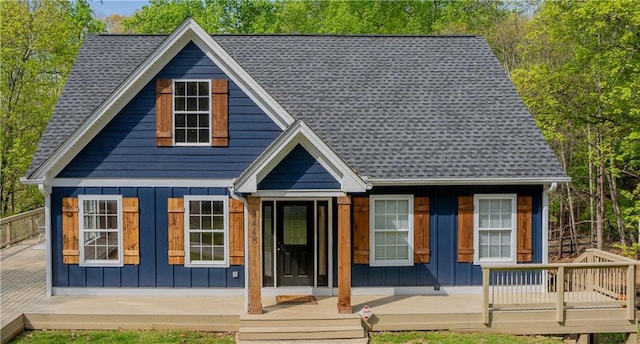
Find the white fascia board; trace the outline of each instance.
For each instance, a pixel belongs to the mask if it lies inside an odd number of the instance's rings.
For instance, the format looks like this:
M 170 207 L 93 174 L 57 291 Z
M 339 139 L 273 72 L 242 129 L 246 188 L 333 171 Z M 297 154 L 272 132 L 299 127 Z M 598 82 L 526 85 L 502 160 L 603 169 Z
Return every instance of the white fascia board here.
M 542 177 L 540 178 L 445 178 L 423 179 L 377 179 L 369 178 L 365 180 L 375 186 L 440 186 L 463 185 L 538 185 L 552 183 L 567 183 L 572 180 L 568 177 L 546 178 Z
M 252 194 L 253 196 L 263 198 L 263 199 L 268 198 L 272 199 L 287 198 L 285 199 L 293 198 L 310 199 L 325 198 L 342 197 L 347 195 L 343 192 L 338 190 L 260 190 Z
M 293 117 L 289 114 L 200 26 L 193 19 L 188 18 L 157 47 L 123 82 L 56 150 L 33 174 L 29 180 L 55 177 L 124 107 L 134 98 L 137 93 L 161 71 L 191 40 L 217 65 L 283 130 L 295 121 Z
M 233 179 L 190 179 L 168 178 L 155 179 L 153 178 L 56 178 L 52 180 L 52 187 L 198 187 L 227 188 L 233 185 Z
M 245 171 L 236 181 L 234 189 L 236 192 L 249 193 L 253 193 L 257 192 L 257 184 L 280 162 L 284 159 L 287 155 L 297 144 L 301 144 L 337 181 L 341 183 L 341 191 L 346 192 L 363 192 L 367 190 L 367 184 L 302 121 L 297 121 L 270 145 Z

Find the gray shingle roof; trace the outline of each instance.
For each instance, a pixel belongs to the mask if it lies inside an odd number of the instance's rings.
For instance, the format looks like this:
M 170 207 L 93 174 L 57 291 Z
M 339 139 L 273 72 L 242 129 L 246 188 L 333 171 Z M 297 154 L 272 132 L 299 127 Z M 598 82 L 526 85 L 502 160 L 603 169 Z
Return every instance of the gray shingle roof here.
M 304 120 L 330 147 L 361 175 L 377 179 L 470 178 L 562 178 L 566 176 L 510 81 L 483 38 L 472 36 L 457 37 L 420 36 L 224 35 L 213 37 L 241 66 L 295 118 Z M 28 172 L 29 177 L 78 126 L 161 42 L 165 36 L 132 35 L 128 36 L 99 35 L 87 37 Z

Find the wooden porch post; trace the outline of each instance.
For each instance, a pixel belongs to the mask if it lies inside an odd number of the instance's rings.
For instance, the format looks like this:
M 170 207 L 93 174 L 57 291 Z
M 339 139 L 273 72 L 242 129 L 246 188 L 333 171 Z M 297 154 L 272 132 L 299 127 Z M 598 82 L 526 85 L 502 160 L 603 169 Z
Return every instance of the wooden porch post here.
M 337 303 L 338 312 L 342 314 L 352 314 L 351 297 L 351 196 L 345 196 L 337 198 L 338 208 L 338 295 L 338 305 Z
M 249 271 L 248 275 L 249 283 L 249 303 L 248 310 L 249 314 L 262 314 L 261 293 L 261 259 L 260 255 L 261 237 L 261 198 L 248 196 L 247 198 L 248 206 L 248 259 Z

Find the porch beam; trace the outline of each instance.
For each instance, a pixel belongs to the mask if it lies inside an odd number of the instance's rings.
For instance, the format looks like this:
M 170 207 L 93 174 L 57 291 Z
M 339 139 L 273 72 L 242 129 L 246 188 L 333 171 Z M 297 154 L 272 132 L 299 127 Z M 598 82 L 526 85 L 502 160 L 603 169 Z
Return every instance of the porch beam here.
M 342 314 L 352 314 L 351 297 L 351 196 L 344 196 L 337 199 L 338 207 L 338 295 L 338 302 L 337 304 L 338 312 Z
M 249 301 L 248 310 L 249 314 L 262 314 L 261 291 L 261 258 L 260 254 L 261 234 L 261 198 L 248 196 L 247 198 L 248 208 L 248 239 L 249 237 L 248 248 L 248 286 Z

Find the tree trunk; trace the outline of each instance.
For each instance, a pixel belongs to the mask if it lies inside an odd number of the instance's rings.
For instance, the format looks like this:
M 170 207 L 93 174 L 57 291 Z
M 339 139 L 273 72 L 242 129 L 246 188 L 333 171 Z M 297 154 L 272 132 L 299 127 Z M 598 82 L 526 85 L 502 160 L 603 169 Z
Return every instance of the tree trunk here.
M 610 195 L 612 203 L 612 207 L 615 214 L 616 215 L 618 231 L 620 236 L 620 242 L 622 246 L 627 246 L 627 242 L 625 232 L 626 225 L 624 220 L 622 217 L 618 201 L 617 192 L 617 184 L 616 177 L 612 172 L 606 175 L 609 182 L 610 191 Z M 614 168 L 612 165 L 612 169 Z
M 566 184 L 565 186 L 567 194 L 568 209 L 569 215 L 569 227 L 570 239 L 572 247 L 575 248 L 575 253 L 580 254 L 580 249 L 577 237 L 576 223 L 575 219 L 573 203 L 570 184 Z M 565 148 L 564 144 L 561 144 L 561 153 L 560 151 L 561 162 L 563 166 L 563 169 L 567 170 L 567 164 L 566 159 Z
M 588 123 L 587 128 L 587 136 L 588 158 L 588 167 L 589 189 L 589 215 L 590 219 L 589 228 L 589 236 L 591 243 L 591 247 L 593 247 L 595 236 L 594 228 L 595 214 L 595 202 L 594 204 L 595 195 L 594 190 L 595 178 L 593 162 L 593 147 L 592 136 L 590 126 Z
M 598 167 L 597 174 L 597 183 L 596 187 L 597 191 L 596 204 L 597 209 L 596 214 L 596 247 L 601 250 L 603 248 L 604 238 L 605 205 L 605 192 L 604 187 L 605 165 L 604 153 L 602 151 L 602 134 L 598 128 L 597 137 L 597 148 L 596 150 Z

